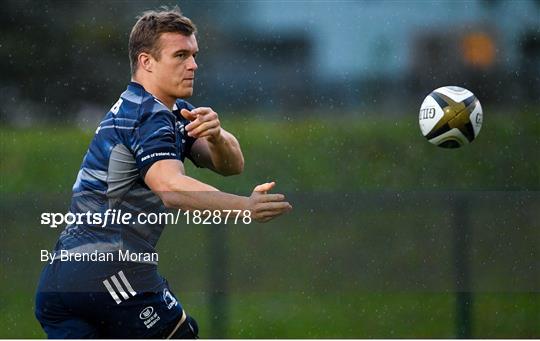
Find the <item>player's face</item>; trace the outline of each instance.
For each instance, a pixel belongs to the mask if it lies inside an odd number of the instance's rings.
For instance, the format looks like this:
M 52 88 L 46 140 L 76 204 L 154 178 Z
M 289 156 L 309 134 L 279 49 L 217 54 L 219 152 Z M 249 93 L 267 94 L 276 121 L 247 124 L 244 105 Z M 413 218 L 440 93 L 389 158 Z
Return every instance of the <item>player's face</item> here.
M 195 73 L 197 66 L 195 61 L 195 57 L 198 51 L 198 45 L 195 35 L 186 36 L 178 33 L 171 33 L 167 32 L 160 35 L 161 52 L 160 59 L 156 62 L 154 70 L 157 84 L 163 94 L 171 99 L 192 97 Z

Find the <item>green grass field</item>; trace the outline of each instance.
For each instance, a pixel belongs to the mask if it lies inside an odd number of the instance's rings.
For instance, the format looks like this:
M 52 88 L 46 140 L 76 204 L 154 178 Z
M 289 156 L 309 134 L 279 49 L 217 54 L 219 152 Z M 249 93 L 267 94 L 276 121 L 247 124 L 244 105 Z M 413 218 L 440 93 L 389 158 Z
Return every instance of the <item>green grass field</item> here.
M 226 338 L 452 338 L 456 337 L 455 324 L 454 295 L 442 293 L 409 294 L 405 293 L 307 293 L 273 292 L 269 293 L 234 293 L 227 297 L 230 307 L 226 317 L 218 317 L 227 321 Z M 475 295 L 474 302 L 473 336 L 484 338 L 538 338 L 540 334 L 540 297 L 538 293 L 510 294 L 492 293 Z M 0 313 L 3 318 L 0 324 L 3 338 L 42 338 L 46 336 L 33 316 L 33 300 L 25 291 L 2 298 Z M 184 306 L 199 322 L 202 338 L 220 336 L 211 334 L 214 317 L 209 310 L 209 296 L 203 292 L 182 293 L 181 299 Z
M 223 120 L 226 128 L 237 136 L 245 153 L 246 167 L 243 176 L 226 178 L 188 166 L 189 173 L 225 190 L 249 192 L 254 184 L 274 178 L 279 187 L 286 191 L 386 190 L 538 190 L 540 186 L 540 163 L 536 155 L 540 145 L 540 121 L 538 114 L 530 113 L 486 116 L 481 133 L 475 142 L 458 150 L 444 150 L 431 145 L 421 136 L 416 119 L 372 118 L 361 120 L 342 119 L 336 120 L 309 119 L 300 121 L 261 121 L 250 119 Z M 21 130 L 0 129 L 0 147 L 3 161 L 0 165 L 1 192 L 61 192 L 70 190 L 93 132 L 84 132 L 72 127 L 46 127 Z
M 538 291 L 538 266 L 534 264 L 540 242 L 538 191 L 540 187 L 540 161 L 537 154 L 540 144 L 540 126 L 537 113 L 508 114 L 486 116 L 483 129 L 477 141 L 459 150 L 442 150 L 428 144 L 420 134 L 416 120 L 377 118 L 357 120 L 258 121 L 254 119 L 223 120 L 226 128 L 237 135 L 244 149 L 247 168 L 242 176 L 223 178 L 191 166 L 187 167 L 188 174 L 225 190 L 248 194 L 254 185 L 269 180 L 277 180 L 279 190 L 298 200 L 291 215 L 273 224 L 230 228 L 223 243 L 228 261 L 226 272 L 227 308 L 225 316 L 214 316 L 211 310 L 209 277 L 213 270 L 210 246 L 211 229 L 194 226 L 168 227 L 158 245 L 161 272 L 167 278 L 186 309 L 199 321 L 202 337 L 259 338 L 451 338 L 456 336 L 455 296 L 451 284 L 451 214 L 444 207 L 425 209 L 425 203 L 386 200 L 383 207 L 373 208 L 372 196 L 424 191 L 436 195 L 445 191 L 475 192 L 477 197 L 493 192 L 493 197 L 474 205 L 472 266 L 474 290 L 472 316 L 473 338 L 540 338 L 540 295 Z M 69 127 L 46 127 L 20 130 L 0 128 L 0 205 L 2 223 L 0 233 L 0 338 L 40 338 L 45 337 L 33 315 L 34 291 L 42 264 L 38 260 L 39 249 L 52 247 L 61 229 L 53 230 L 39 225 L 39 213 L 45 211 L 66 211 L 69 200 L 69 192 L 92 134 Z M 430 286 L 427 290 L 413 287 L 411 274 L 419 274 Z M 212 334 L 217 320 L 227 321 L 225 335 Z M 327 211 L 321 201 L 325 195 L 335 197 Z M 365 196 L 354 201 L 346 195 L 360 192 Z M 350 212 L 339 216 L 338 209 Z

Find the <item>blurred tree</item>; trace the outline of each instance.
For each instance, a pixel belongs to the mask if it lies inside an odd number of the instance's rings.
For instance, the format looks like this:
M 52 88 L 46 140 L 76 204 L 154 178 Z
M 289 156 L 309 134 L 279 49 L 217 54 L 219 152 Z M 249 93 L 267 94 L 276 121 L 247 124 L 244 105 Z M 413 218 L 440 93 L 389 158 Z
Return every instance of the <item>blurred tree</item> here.
M 1 79 L 0 84 L 0 99 L 4 104 L 0 117 L 2 121 L 11 120 L 10 115 L 14 112 L 45 117 L 68 122 L 75 112 L 86 102 L 103 104 L 111 102 L 129 79 L 129 66 L 127 62 L 127 40 L 130 21 L 134 20 L 135 15 L 130 8 L 100 6 L 90 2 L 37 2 L 8 0 L 2 4 L 6 19 L 0 22 L 0 28 L 3 38 L 1 51 L 4 62 L 0 66 Z M 36 110 L 40 113 L 30 113 Z
M 527 100 L 539 102 L 540 96 L 540 30 L 535 30 L 530 30 L 524 33 L 520 41 L 521 51 L 521 65 L 520 65 L 522 74 L 520 80 L 522 91 Z

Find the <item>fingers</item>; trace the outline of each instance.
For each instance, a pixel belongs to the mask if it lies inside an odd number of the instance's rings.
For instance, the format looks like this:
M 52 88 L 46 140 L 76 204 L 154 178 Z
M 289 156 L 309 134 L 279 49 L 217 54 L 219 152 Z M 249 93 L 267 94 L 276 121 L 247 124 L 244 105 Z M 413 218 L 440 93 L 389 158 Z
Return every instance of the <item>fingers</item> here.
M 263 193 L 264 194 L 275 186 L 275 182 L 271 182 L 269 183 L 260 184 L 254 188 L 253 192 Z
M 202 116 L 206 115 L 210 113 L 215 113 L 212 108 L 208 107 L 197 107 L 199 108 L 194 108 L 191 112 L 197 115 L 202 115 Z
M 180 112 L 181 115 L 185 118 L 191 121 L 194 121 L 197 117 L 197 115 L 191 111 L 190 111 L 186 109 L 182 109 Z
M 268 194 L 266 193 L 275 186 L 275 182 L 270 182 L 268 183 L 261 184 L 255 187 L 251 198 L 253 205 L 251 209 L 253 219 L 259 222 L 266 222 L 291 210 L 293 206 L 288 202 L 284 201 L 286 197 L 282 194 Z
M 196 137 L 200 138 L 206 136 L 215 134 L 220 128 L 220 122 L 217 120 L 210 121 L 202 123 L 198 123 L 197 120 L 189 124 L 186 128 L 189 136 Z M 194 125 L 191 128 L 190 125 Z
M 211 136 L 215 138 L 221 134 L 221 129 L 218 125 L 218 127 L 213 128 L 205 131 L 197 135 L 192 136 L 192 137 L 199 138 L 205 137 L 209 137 Z
M 200 108 L 195 108 L 190 111 L 191 110 L 183 109 L 181 111 L 181 115 L 187 119 L 193 120 L 197 118 L 199 116 L 204 116 L 213 113 L 217 115 L 218 114 L 214 112 L 212 108 L 206 107 L 198 107 Z M 189 118 L 191 117 L 192 119 Z
M 260 202 L 276 202 L 283 201 L 285 198 L 286 197 L 282 194 L 264 194 L 257 200 Z
M 219 121 L 217 113 L 213 112 L 213 111 L 205 113 L 200 113 L 200 111 L 196 111 L 196 108 L 189 113 L 195 115 L 195 119 L 189 124 L 186 127 L 187 130 L 190 131 L 196 128 L 201 124 L 205 122 L 215 121 L 219 122 Z
M 280 204 L 284 204 L 286 205 L 281 205 L 279 208 L 270 210 L 258 211 L 253 212 L 253 219 L 259 222 L 266 222 L 279 216 L 291 210 L 292 208 L 289 203 L 278 203 Z
M 212 136 L 217 137 L 221 132 L 221 128 L 219 119 L 217 113 L 210 108 L 200 107 L 202 108 L 196 108 L 190 111 L 189 115 L 186 113 L 182 115 L 192 121 L 186 127 L 187 134 L 192 137 L 199 138 L 208 136 Z
M 272 202 L 260 203 L 255 206 L 254 210 L 255 212 L 274 211 L 285 211 L 290 209 L 293 207 L 289 204 L 291 203 L 280 201 L 282 202 Z

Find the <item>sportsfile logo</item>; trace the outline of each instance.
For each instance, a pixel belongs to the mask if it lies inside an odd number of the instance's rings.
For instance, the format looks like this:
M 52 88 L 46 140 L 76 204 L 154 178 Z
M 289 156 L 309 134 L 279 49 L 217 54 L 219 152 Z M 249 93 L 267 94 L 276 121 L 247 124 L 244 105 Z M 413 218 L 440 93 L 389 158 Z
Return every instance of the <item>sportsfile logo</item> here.
M 130 212 L 126 212 L 121 209 L 107 209 L 103 212 L 69 212 L 65 213 L 53 212 L 45 212 L 41 214 L 41 219 L 40 224 L 47 225 L 52 228 L 56 228 L 64 223 L 68 226 L 77 225 L 86 225 L 100 227 L 104 228 L 110 225 L 166 225 L 171 224 L 176 225 L 184 218 L 186 224 L 201 224 L 205 225 L 218 224 L 250 224 L 252 221 L 250 210 L 229 209 L 219 210 L 176 210 L 176 213 L 172 212 L 143 212 L 136 214 Z
M 104 280 L 103 283 L 106 288 L 111 296 L 115 301 L 118 304 L 122 303 L 122 298 L 121 300 L 120 296 L 125 300 L 127 300 L 131 297 L 127 294 L 129 293 L 133 298 L 136 294 L 123 272 L 119 270 L 118 275 L 125 287 L 125 290 L 116 276 L 115 274 L 109 278 L 112 282 L 115 287 L 114 289 L 108 279 Z

